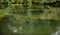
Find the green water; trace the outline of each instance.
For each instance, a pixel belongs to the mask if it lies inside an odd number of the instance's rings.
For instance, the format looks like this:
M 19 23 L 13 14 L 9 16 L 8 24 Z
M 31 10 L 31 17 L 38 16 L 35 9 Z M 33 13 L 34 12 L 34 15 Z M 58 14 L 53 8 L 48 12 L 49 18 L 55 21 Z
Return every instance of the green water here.
M 59 18 L 60 16 L 56 14 L 52 14 L 53 16 L 56 15 L 55 17 L 52 17 L 52 18 L 48 17 L 47 15 L 51 14 L 51 13 L 55 13 L 55 12 L 50 12 L 48 11 L 49 9 L 46 8 L 46 6 L 43 5 L 40 5 L 40 4 L 32 4 L 31 8 L 30 6 L 28 6 L 28 4 L 22 4 L 22 6 L 11 6 L 9 5 L 7 7 L 2 6 L 2 8 L 0 9 L 0 13 L 3 13 L 3 14 L 8 14 L 8 16 L 4 17 L 5 18 L 0 21 L 0 33 L 1 35 L 50 35 L 52 33 L 56 31 L 57 31 L 57 26 L 60 26 L 60 19 Z M 52 7 L 51 8 L 53 9 Z M 45 18 L 47 18 L 45 19 Z M 45 16 L 45 17 L 44 17 Z M 47 17 L 48 17 L 48 18 Z M 56 18 L 55 17 L 56 17 Z M 48 19 L 49 18 L 49 19 Z M 54 18 L 54 19 L 53 19 Z

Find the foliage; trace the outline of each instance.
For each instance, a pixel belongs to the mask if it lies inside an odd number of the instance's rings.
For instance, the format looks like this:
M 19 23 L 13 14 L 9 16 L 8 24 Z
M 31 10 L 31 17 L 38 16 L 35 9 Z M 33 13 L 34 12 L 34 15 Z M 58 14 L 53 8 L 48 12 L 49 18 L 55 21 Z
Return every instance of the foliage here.
M 6 17 L 9 15 L 7 14 L 0 13 L 0 21 L 1 21 Z
M 32 1 L 39 2 L 40 3 L 40 2 L 43 3 L 43 2 L 49 2 L 50 3 L 52 1 L 52 2 L 55 2 L 56 0 L 51 0 L 49 1 L 49 0 L 9 0 L 9 3 L 7 3 L 6 5 L 5 4 L 2 4 L 2 1 L 5 2 L 5 1 L 2 0 L 0 2 L 1 5 L 0 5 L 0 33 L 1 35 L 49 35 L 57 30 L 57 26 L 60 26 L 60 7 L 54 7 L 54 6 L 50 6 L 50 5 L 44 5 L 44 4 L 33 4 Z M 17 4 L 18 2 L 19 1 L 20 4 Z M 8 2 L 8 0 L 6 0 Z M 16 3 L 15 1 L 17 1 Z M 26 3 L 26 2 L 28 2 Z M 15 3 L 14 2 L 15 2 Z M 21 3 L 20 2 L 21 2 Z M 7 7 L 6 7 L 7 6 Z M 4 18 L 4 19 L 3 18 Z

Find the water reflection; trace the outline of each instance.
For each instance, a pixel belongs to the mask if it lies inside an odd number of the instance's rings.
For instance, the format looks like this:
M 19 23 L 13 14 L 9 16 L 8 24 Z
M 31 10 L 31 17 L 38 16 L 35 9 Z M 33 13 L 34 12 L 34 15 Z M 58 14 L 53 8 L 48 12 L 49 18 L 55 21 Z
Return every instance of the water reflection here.
M 29 5 L 26 5 L 26 4 L 23 5 L 22 3 L 21 5 L 17 5 L 17 6 L 16 5 L 12 5 L 12 6 L 11 5 L 5 8 L 7 8 L 2 10 L 3 11 L 3 13 L 9 13 L 9 16 L 10 18 L 9 18 L 9 21 L 7 20 L 3 22 L 3 24 L 1 25 L 2 28 L 1 29 L 3 31 L 4 34 L 6 31 L 9 32 L 8 34 L 7 33 L 3 35 L 50 35 L 51 32 L 55 32 L 55 33 L 52 34 L 52 35 L 57 35 L 57 32 L 60 31 L 58 30 L 56 31 L 57 26 L 59 26 L 60 20 L 58 21 L 57 20 L 43 20 L 39 18 L 39 15 L 41 16 L 41 15 L 45 15 L 46 14 L 46 15 L 49 15 L 47 14 L 50 11 L 44 12 L 45 7 L 41 5 L 35 5 L 35 4 L 32 4 L 32 7 L 30 8 Z M 7 28 L 9 31 L 6 30 L 5 28 Z M 34 19 L 36 17 L 37 19 Z M 29 17 L 29 15 L 31 16 Z M 4 7 L 2 6 L 4 8 Z M 10 15 L 10 14 L 12 14 Z M 5 24 L 5 23 L 7 23 Z M 4 28 L 4 27 L 6 27 Z M 22 6 L 21 5 L 22 5 Z M 29 13 L 28 12 L 29 12 Z M 27 15 L 28 15 L 28 16 Z M 7 28 L 8 27 L 8 28 Z M 55 31 L 56 31 L 56 32 Z
M 52 35 L 60 35 L 60 26 L 57 26 L 57 30 L 54 32 L 50 34 Z

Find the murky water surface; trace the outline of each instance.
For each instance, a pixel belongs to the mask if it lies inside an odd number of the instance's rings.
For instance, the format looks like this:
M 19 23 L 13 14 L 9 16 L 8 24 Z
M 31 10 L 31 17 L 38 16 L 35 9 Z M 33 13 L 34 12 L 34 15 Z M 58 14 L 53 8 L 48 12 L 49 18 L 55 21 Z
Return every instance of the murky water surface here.
M 46 21 L 45 19 L 42 19 L 38 17 L 42 15 L 47 15 L 49 13 L 49 10 L 48 9 L 45 10 L 45 6 L 42 5 L 36 5 L 34 4 L 32 5 L 32 7 L 29 6 L 28 5 L 21 5 L 19 6 L 17 5 L 17 6 L 13 6 L 13 5 L 12 6 L 10 5 L 10 6 L 4 7 L 4 6 L 2 6 L 2 9 L 0 9 L 0 13 L 6 14 L 5 13 L 8 14 L 9 16 L 5 17 L 5 19 L 4 20 L 2 20 L 2 22 L 0 22 L 0 28 L 1 30 L 0 30 L 0 33 L 1 35 L 59 35 L 60 33 L 59 33 L 60 32 L 59 27 L 60 26 L 59 22 L 60 23 L 60 20 L 54 20 L 52 19 L 52 20 L 49 20 L 47 19 Z M 44 11 L 47 11 L 47 12 L 44 12 Z M 43 10 L 44 10 L 44 11 Z M 58 27 L 57 27 L 58 26 Z

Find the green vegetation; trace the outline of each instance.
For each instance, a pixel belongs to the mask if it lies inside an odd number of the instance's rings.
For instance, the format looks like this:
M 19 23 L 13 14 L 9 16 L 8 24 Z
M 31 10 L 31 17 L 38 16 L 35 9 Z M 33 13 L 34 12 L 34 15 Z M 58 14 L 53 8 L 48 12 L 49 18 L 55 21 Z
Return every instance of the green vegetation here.
M 7 14 L 0 13 L 0 21 L 1 21 L 6 17 L 9 15 Z
M 57 0 L 49 0 L 51 1 L 48 0 L 0 0 L 0 34 L 3 35 L 49 35 L 54 32 L 57 31 L 57 27 L 60 27 L 60 10 L 59 3 L 54 4 L 54 2 L 59 1 Z M 51 7 L 50 2 L 52 2 L 53 5 Z M 49 5 L 47 5 L 43 4 L 45 3 Z M 34 3 L 31 2 L 33 1 Z M 55 6 L 56 4 L 57 6 Z M 57 5 L 57 4 L 58 4 L 59 5 Z

